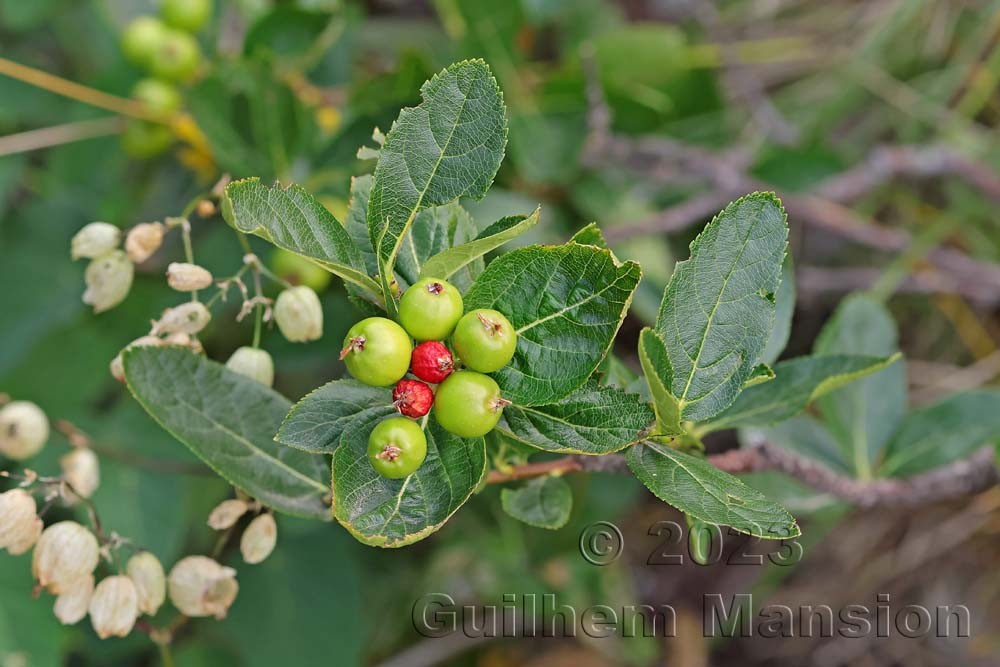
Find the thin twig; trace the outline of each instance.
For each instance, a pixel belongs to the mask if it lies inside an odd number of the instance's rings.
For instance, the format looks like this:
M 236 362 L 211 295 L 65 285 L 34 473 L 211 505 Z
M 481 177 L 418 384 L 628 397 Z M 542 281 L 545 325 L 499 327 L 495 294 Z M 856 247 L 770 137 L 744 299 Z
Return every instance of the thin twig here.
M 69 123 L 27 131 L 0 137 L 0 156 L 11 155 L 49 147 L 57 146 L 82 140 L 112 135 L 120 133 L 124 126 L 123 119 L 119 117 L 102 118 Z
M 902 479 L 879 479 L 863 481 L 845 476 L 816 461 L 764 441 L 749 448 L 735 449 L 711 456 L 707 460 L 722 471 L 734 474 L 767 471 L 780 471 L 808 486 L 864 508 L 879 506 L 909 507 L 972 495 L 989 489 L 1000 481 L 994 461 L 995 455 L 993 447 L 985 447 L 970 456 L 913 477 Z M 573 455 L 549 461 L 516 466 L 508 471 L 491 471 L 487 483 L 502 483 L 546 475 L 580 472 L 626 472 L 628 468 L 624 456 L 613 454 L 604 456 L 589 456 Z
M 170 123 L 170 118 L 152 111 L 143 103 L 109 94 L 25 65 L 0 57 L 0 75 L 5 75 L 29 84 L 78 101 L 123 115 L 160 123 Z

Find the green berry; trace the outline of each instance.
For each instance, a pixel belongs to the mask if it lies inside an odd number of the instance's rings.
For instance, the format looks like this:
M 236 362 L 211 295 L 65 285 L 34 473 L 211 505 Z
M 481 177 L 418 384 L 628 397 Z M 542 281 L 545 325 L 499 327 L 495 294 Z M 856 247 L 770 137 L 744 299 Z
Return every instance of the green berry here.
M 126 126 L 121 138 L 123 148 L 126 154 L 136 158 L 145 159 L 151 158 L 161 154 L 169 148 L 174 140 L 174 135 L 168 127 L 161 124 L 144 121 L 130 120 Z
M 132 97 L 148 106 L 151 110 L 165 114 L 170 114 L 179 110 L 182 105 L 182 96 L 174 85 L 157 79 L 145 78 L 136 83 L 132 90 Z
M 461 295 L 455 287 L 446 281 L 435 278 L 427 278 L 418 281 L 408 288 L 401 298 L 399 304 L 399 320 L 408 333 L 418 341 L 443 340 L 451 334 L 462 315 L 463 303 Z
M 189 32 L 195 32 L 201 29 L 210 19 L 212 12 L 212 0 L 163 0 L 161 7 L 161 14 L 165 22 L 171 26 Z
M 197 71 L 201 63 L 201 55 L 200 48 L 196 40 L 189 34 L 168 28 L 156 47 L 153 53 L 150 66 L 153 73 L 160 78 L 177 81 L 185 81 L 191 79 Z
M 140 16 L 128 24 L 122 34 L 122 49 L 127 59 L 137 66 L 147 68 L 151 67 L 154 55 L 168 28 L 158 19 L 151 16 Z
M 332 274 L 300 255 L 277 247 L 271 256 L 271 265 L 274 272 L 283 279 L 294 285 L 304 285 L 317 292 L 321 292 L 327 288 L 332 279 Z
M 463 438 L 474 438 L 484 436 L 496 426 L 502 414 L 503 407 L 510 402 L 501 397 L 499 387 L 493 379 L 483 374 L 471 371 L 459 371 L 450 375 L 438 386 L 434 404 L 434 415 L 444 429 Z
M 351 375 L 363 383 L 373 386 L 389 386 L 394 384 L 405 375 L 409 367 L 412 350 L 412 342 L 403 328 L 391 320 L 380 317 L 371 317 L 358 322 L 348 331 L 340 357 L 346 364 Z
M 416 471 L 424 461 L 427 450 L 426 435 L 415 421 L 402 417 L 388 418 L 377 424 L 370 435 L 368 444 L 367 455 L 372 465 L 379 474 L 386 478 L 395 479 L 405 478 Z
M 452 343 L 457 354 L 466 367 L 482 373 L 489 373 L 497 371 L 507 365 L 513 357 L 517 346 L 517 335 L 513 327 L 503 314 L 491 309 L 478 309 L 464 315 L 458 323 L 453 334 Z

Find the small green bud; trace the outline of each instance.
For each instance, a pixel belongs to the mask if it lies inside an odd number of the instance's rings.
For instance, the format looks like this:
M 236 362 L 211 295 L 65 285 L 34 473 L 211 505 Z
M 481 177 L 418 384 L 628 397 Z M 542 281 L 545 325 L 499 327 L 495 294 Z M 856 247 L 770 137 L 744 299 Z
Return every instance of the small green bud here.
M 230 370 L 247 377 L 268 387 L 273 386 L 274 374 L 274 365 L 270 354 L 262 349 L 244 346 L 236 350 L 225 364 Z
M 312 289 L 304 285 L 290 288 L 283 291 L 278 297 L 274 307 L 274 318 L 283 335 L 291 342 L 305 342 L 319 339 L 322 335 L 323 323 L 323 314 L 321 305 L 318 297 Z

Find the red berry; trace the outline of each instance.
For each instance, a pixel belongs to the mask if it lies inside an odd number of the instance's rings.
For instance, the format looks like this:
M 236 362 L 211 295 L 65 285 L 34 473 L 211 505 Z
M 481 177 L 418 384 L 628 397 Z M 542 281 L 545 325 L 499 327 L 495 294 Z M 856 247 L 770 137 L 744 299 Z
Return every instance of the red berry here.
M 419 344 L 414 348 L 411 357 L 411 372 L 422 380 L 436 384 L 440 383 L 452 373 L 454 365 L 452 354 L 445 345 L 437 341 L 428 341 Z
M 402 379 L 396 384 L 392 394 L 394 404 L 401 414 L 414 418 L 422 417 L 430 411 L 434 397 L 432 390 L 427 384 L 416 380 Z

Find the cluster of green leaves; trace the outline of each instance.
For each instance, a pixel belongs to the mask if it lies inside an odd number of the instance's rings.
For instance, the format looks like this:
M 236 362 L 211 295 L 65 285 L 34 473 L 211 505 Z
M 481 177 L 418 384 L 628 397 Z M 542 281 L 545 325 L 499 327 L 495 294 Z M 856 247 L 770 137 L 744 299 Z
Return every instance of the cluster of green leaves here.
M 641 277 L 639 264 L 619 261 L 593 224 L 562 245 L 521 247 L 486 263 L 482 256 L 536 224 L 538 212 L 504 218 L 480 231 L 458 199 L 485 196 L 503 158 L 507 135 L 506 109 L 498 85 L 483 60 L 453 64 L 423 85 L 421 105 L 403 110 L 379 147 L 374 175 L 354 179 L 349 212 L 342 223 L 300 186 L 265 185 L 256 179 L 237 181 L 226 189 L 222 209 L 230 225 L 306 257 L 342 278 L 362 309 L 395 315 L 396 285 L 403 289 L 421 276 L 450 277 L 463 290 L 466 308 L 494 308 L 506 314 L 520 335 L 514 360 L 493 376 L 511 403 L 497 429 L 486 438 L 463 439 L 446 433 L 430 416 L 425 422 L 428 456 L 419 471 L 401 481 L 382 478 L 366 462 L 365 449 L 372 426 L 394 411 L 389 391 L 341 378 L 315 390 L 295 405 L 214 363 L 177 349 L 139 348 L 125 354 L 125 369 L 132 392 L 157 420 L 236 486 L 284 513 L 324 518 L 331 514 L 363 543 L 391 547 L 412 543 L 438 529 L 483 483 L 489 466 L 488 446 L 515 446 L 537 451 L 601 456 L 624 450 L 631 470 L 655 495 L 696 519 L 768 538 L 795 537 L 800 530 L 786 509 L 703 459 L 700 437 L 716 429 L 776 424 L 794 418 L 816 399 L 824 411 L 843 412 L 844 395 L 833 391 L 848 382 L 884 370 L 897 358 L 891 349 L 869 350 L 824 339 L 816 355 L 773 364 L 787 341 L 794 296 L 786 260 L 787 221 L 781 204 L 772 194 L 753 193 L 727 206 L 691 244 L 689 259 L 678 264 L 663 296 L 655 325 L 641 331 L 638 350 L 645 381 L 623 382 L 609 353 Z M 501 503 L 510 514 L 536 526 L 559 527 L 568 517 L 572 498 L 563 480 L 548 477 L 505 492 Z M 332 486 L 327 472 L 332 454 Z M 853 433 L 846 421 L 839 430 Z

